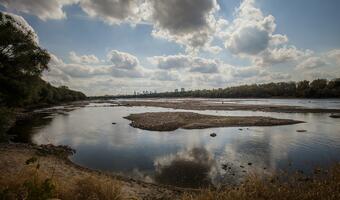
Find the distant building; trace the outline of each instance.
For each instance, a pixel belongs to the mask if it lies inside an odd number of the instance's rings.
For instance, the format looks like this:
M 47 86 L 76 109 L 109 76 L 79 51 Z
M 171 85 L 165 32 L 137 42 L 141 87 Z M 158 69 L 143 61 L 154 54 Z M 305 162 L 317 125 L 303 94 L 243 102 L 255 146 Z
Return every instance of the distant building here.
M 177 89 L 175 89 L 175 93 L 178 93 L 180 91 Z
M 181 92 L 185 92 L 185 88 L 181 88 Z

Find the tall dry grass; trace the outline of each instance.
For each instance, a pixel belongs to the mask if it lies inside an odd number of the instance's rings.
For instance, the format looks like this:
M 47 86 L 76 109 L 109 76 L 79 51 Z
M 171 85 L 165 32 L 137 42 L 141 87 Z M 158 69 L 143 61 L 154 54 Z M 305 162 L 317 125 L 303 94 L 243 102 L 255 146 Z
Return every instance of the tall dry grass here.
M 244 183 L 237 187 L 225 187 L 218 190 L 213 190 L 205 189 L 196 194 L 186 193 L 181 197 L 181 200 L 268 200 L 327 200 L 340 200 L 340 165 L 337 165 L 329 170 L 322 171 L 318 170 L 314 173 L 313 177 L 308 177 L 302 174 L 297 174 L 289 177 L 280 175 L 280 176 L 263 179 L 256 176 L 249 177 Z
M 120 200 L 124 199 L 122 193 L 121 187 L 119 183 L 117 181 L 109 179 L 100 179 L 97 177 L 86 177 L 81 179 L 80 179 L 75 183 L 73 187 L 66 190 L 62 188 L 58 189 L 59 197 L 60 199 L 71 200 Z
M 76 200 L 122 200 L 123 197 L 120 183 L 114 179 L 106 178 L 101 178 L 93 176 L 83 177 L 75 181 L 71 181 L 66 184 L 53 175 L 53 173 L 47 173 L 40 169 L 39 159 L 34 157 L 27 160 L 26 164 L 20 172 L 11 176 L 0 176 L 0 200 L 45 200 L 49 199 Z

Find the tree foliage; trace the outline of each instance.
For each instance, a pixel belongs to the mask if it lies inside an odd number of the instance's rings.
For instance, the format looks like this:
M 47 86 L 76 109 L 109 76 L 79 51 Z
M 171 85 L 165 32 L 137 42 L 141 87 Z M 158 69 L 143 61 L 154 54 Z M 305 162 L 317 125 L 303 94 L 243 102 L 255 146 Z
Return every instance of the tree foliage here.
M 55 88 L 41 79 L 41 75 L 43 71 L 48 69 L 48 64 L 50 60 L 50 56 L 47 50 L 40 48 L 33 32 L 29 29 L 25 30 L 13 16 L 0 12 L 0 106 L 26 106 L 41 103 L 55 103 L 65 101 L 84 99 L 85 95 L 79 92 L 72 91 L 65 87 Z

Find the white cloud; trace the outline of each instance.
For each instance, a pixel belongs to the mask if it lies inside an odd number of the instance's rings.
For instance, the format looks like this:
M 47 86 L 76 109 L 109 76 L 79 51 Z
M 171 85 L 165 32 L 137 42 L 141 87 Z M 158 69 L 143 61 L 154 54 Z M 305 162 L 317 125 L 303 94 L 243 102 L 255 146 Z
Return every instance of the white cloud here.
M 309 57 L 309 58 L 305 60 L 296 66 L 296 69 L 301 70 L 310 70 L 327 66 L 328 64 L 323 58 L 319 57 Z
M 134 56 L 128 53 L 122 52 L 115 50 L 113 50 L 108 53 L 108 60 L 112 63 L 115 68 L 125 69 L 127 70 L 136 68 L 139 64 L 139 60 Z
M 264 16 L 261 10 L 255 7 L 255 0 L 244 0 L 241 4 L 236 13 L 235 16 L 236 17 L 231 25 L 228 29 L 227 34 L 227 39 L 225 45 L 231 52 L 235 54 L 246 55 L 256 55 L 265 50 L 271 45 L 274 44 L 284 43 L 288 40 L 286 36 L 277 34 L 273 34 L 276 28 L 275 19 L 272 15 Z
M 140 19 L 139 13 L 139 7 L 142 1 L 138 0 L 81 0 L 80 5 L 84 12 L 88 14 L 91 17 L 95 17 L 100 19 L 107 23 L 112 25 L 119 24 L 123 22 L 137 23 Z
M 243 27 L 236 31 L 232 33 L 232 34 L 229 40 L 227 41 L 226 46 L 232 53 L 237 54 L 242 54 L 255 55 L 259 53 L 267 48 L 270 40 L 270 37 L 267 31 L 259 28 L 255 26 L 249 26 L 247 27 Z
M 335 60 L 338 65 L 340 66 L 340 49 L 336 49 L 332 50 L 326 53 L 327 57 Z
M 251 77 L 258 76 L 262 73 L 263 74 L 264 72 L 265 71 L 260 68 L 255 66 L 250 66 L 246 67 L 234 67 L 232 72 L 232 76 L 236 78 L 247 78 Z
M 44 75 L 60 75 L 60 72 L 63 72 L 63 76 L 71 78 L 89 78 L 101 76 L 104 76 L 120 78 L 142 78 L 148 72 L 143 67 L 139 65 L 138 59 L 133 55 L 115 50 L 109 52 L 106 62 L 102 63 L 103 64 L 94 63 L 93 60 L 98 60 L 92 58 L 88 60 L 88 56 L 79 56 L 74 53 L 74 55 L 72 54 L 75 58 L 71 59 L 71 61 L 77 61 L 70 63 L 65 63 L 54 55 L 51 55 L 51 60 L 49 66 L 52 73 L 47 73 Z
M 275 34 L 276 27 L 275 18 L 271 15 L 265 16 L 260 9 L 255 6 L 255 0 L 244 0 L 236 11 L 235 14 L 235 18 L 229 27 L 227 27 L 225 31 L 221 31 L 219 36 L 226 40 L 225 47 L 230 50 L 231 53 L 242 58 L 249 58 L 256 66 L 270 66 L 280 63 L 300 60 L 299 59 L 310 54 L 310 50 L 298 50 L 294 45 L 287 46 L 288 38 L 286 35 L 279 34 Z
M 160 56 L 156 56 L 148 58 L 149 61 L 153 64 L 157 66 L 158 68 L 166 70 L 182 70 L 189 69 L 187 70 L 191 72 L 204 73 L 218 73 L 219 71 L 219 64 L 220 64 L 218 60 L 208 59 L 186 55 L 184 55 L 178 54 L 180 55 Z
M 72 51 L 71 51 L 69 55 L 69 59 L 70 57 L 71 62 L 83 64 L 98 64 L 100 62 L 98 58 L 94 55 L 93 54 L 91 55 L 77 55 L 76 52 Z
M 303 58 L 305 58 L 312 55 L 313 53 L 312 51 L 308 50 L 305 51 L 297 49 L 295 46 L 285 47 L 278 48 L 268 49 L 263 52 L 258 56 L 253 57 L 253 62 L 258 66 L 269 66 L 281 63 L 285 63 L 293 61 L 297 61 Z
M 4 6 L 9 10 L 13 10 L 38 16 L 41 20 L 54 19 L 61 19 L 66 18 L 66 13 L 62 10 L 66 5 L 78 4 L 87 15 L 93 18 L 97 18 L 111 25 L 115 25 L 123 23 L 128 23 L 133 25 L 141 23 L 146 23 L 153 26 L 152 36 L 177 43 L 185 47 L 187 52 L 196 53 L 201 49 L 213 53 L 218 53 L 222 50 L 221 47 L 211 45 L 217 29 L 226 24 L 226 20 L 216 20 L 215 16 L 220 7 L 216 0 L 149 0 L 57 0 L 38 0 L 34 1 L 18 0 L 0 0 L 0 4 Z
M 179 79 L 179 75 L 177 73 L 173 72 L 171 72 L 163 70 L 158 70 L 160 71 L 156 71 L 155 70 L 154 75 L 150 78 L 154 80 L 167 81 L 178 81 Z
M 63 10 L 64 6 L 73 4 L 78 2 L 80 0 L 36 0 L 32 1 L 26 0 L 0 0 L 0 4 L 10 11 L 15 11 L 34 15 L 38 17 L 43 20 L 52 19 L 62 19 L 66 18 L 66 14 Z

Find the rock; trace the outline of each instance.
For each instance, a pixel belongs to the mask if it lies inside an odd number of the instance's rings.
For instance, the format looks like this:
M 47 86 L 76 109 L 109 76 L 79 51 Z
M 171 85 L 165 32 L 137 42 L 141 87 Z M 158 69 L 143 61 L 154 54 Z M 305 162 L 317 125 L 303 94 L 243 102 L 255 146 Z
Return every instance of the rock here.
M 250 162 L 247 164 L 250 166 L 253 164 Z
M 244 129 L 240 128 L 238 130 L 242 131 Z
M 307 132 L 307 130 L 301 129 L 299 130 L 295 131 L 297 132 Z
M 210 136 L 212 137 L 216 137 L 218 135 L 215 133 L 211 133 Z
M 116 125 L 118 123 L 112 122 L 113 125 Z
M 332 114 L 328 117 L 335 118 L 340 118 L 340 114 Z
M 317 169 L 314 169 L 314 174 L 319 174 L 323 171 L 319 168 L 315 168 Z

